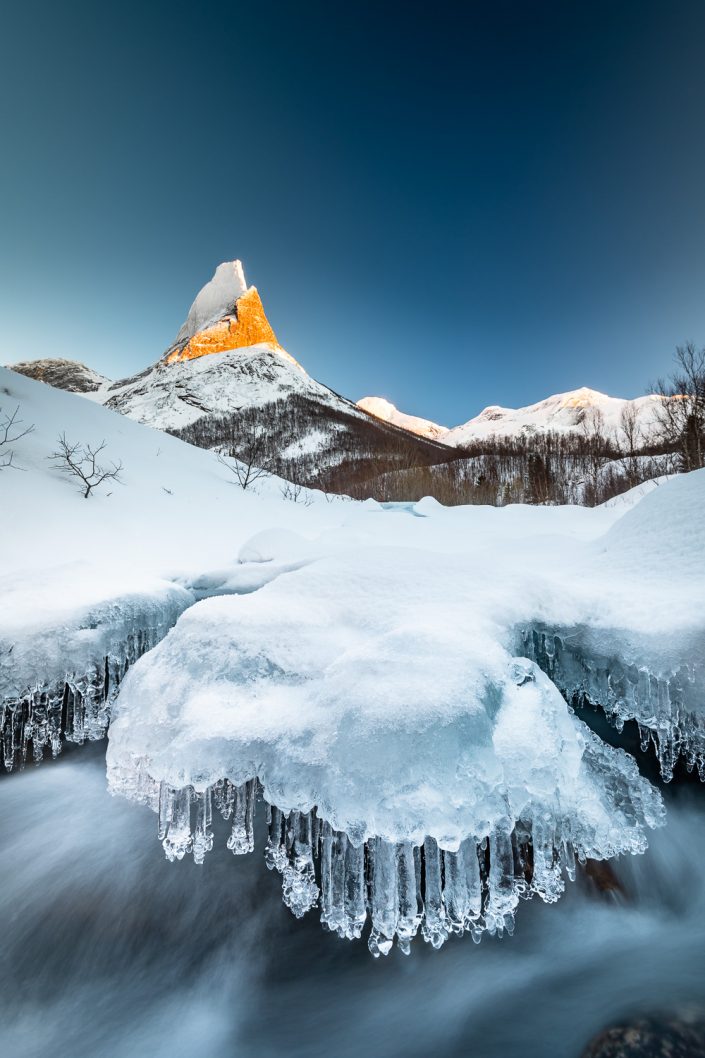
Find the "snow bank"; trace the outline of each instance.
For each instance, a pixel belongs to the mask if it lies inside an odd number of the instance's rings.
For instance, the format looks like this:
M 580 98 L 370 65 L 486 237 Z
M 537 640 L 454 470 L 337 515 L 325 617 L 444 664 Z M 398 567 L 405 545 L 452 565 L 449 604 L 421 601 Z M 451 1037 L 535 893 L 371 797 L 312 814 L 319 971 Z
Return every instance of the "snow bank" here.
M 0 729 L 6 766 L 21 764 L 30 745 L 36 760 L 47 745 L 57 752 L 62 731 L 75 740 L 103 736 L 118 679 L 135 657 L 158 641 L 195 598 L 211 590 L 253 590 L 267 578 L 235 560 L 241 545 L 263 525 L 284 520 L 304 533 L 319 534 L 328 523 L 340 523 L 343 503 L 328 503 L 313 493 L 311 508 L 282 501 L 279 480 L 263 481 L 258 494 L 243 492 L 215 456 L 131 421 L 77 395 L 64 392 L 0 368 L 0 411 L 10 414 L 19 407 L 20 428 L 35 427 L 13 445 L 15 467 L 0 471 Z M 68 440 L 97 445 L 106 440 L 105 461 L 122 461 L 121 483 L 112 482 L 85 500 L 74 483 L 52 467 L 51 455 L 64 431 Z M 83 705 L 69 709 L 68 697 L 78 695 Z
M 162 807 L 162 835 L 168 856 L 205 850 L 209 798 L 226 783 L 242 808 L 232 845 L 250 849 L 246 815 L 257 782 L 273 810 L 272 863 L 282 870 L 285 900 L 300 914 L 317 899 L 312 850 L 320 846 L 323 920 L 345 936 L 358 935 L 368 912 L 372 920 L 371 947 L 379 954 L 397 934 L 405 948 L 413 930 L 400 902 L 418 874 L 428 891 L 446 877 L 430 921 L 428 897 L 415 923 L 432 943 L 441 942 L 451 920 L 475 931 L 499 929 L 526 890 L 553 901 L 562 889 L 560 863 L 570 869 L 572 856 L 602 858 L 645 848 L 645 829 L 661 820 L 661 802 L 626 755 L 602 745 L 570 711 L 552 680 L 517 654 L 517 642 L 530 642 L 552 624 L 586 652 L 601 641 L 640 648 L 642 670 L 673 687 L 688 664 L 693 702 L 702 692 L 704 545 L 702 522 L 705 474 L 695 474 L 656 489 L 607 527 L 608 511 L 449 510 L 425 501 L 418 510 L 388 511 L 359 506 L 337 537 L 299 544 L 292 534 L 260 534 L 240 553 L 254 560 L 290 562 L 290 569 L 252 595 L 203 601 L 185 614 L 164 641 L 125 680 L 110 733 L 108 761 L 111 789 Z M 365 862 L 368 883 L 349 915 L 337 906 L 330 857 L 342 842 L 344 886 L 358 887 Z M 696 714 L 684 734 L 684 749 L 698 758 Z M 369 546 L 369 528 L 374 522 L 377 541 L 393 534 L 397 546 Z M 473 884 L 472 912 L 453 914 Z M 591 690 L 575 678 L 564 687 L 568 695 Z M 530 873 L 519 851 L 526 843 L 534 849 Z M 200 822 L 191 832 L 190 799 L 195 798 Z M 545 650 L 536 659 L 551 669 Z

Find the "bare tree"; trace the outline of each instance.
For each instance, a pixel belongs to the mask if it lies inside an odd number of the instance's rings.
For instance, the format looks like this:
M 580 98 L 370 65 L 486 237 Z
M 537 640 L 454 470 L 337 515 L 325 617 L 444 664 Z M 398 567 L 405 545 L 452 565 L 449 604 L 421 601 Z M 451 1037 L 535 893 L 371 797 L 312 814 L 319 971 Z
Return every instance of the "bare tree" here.
M 0 422 L 0 470 L 7 469 L 21 469 L 14 462 L 14 449 L 9 447 L 22 438 L 33 432 L 35 428 L 33 424 L 23 428 L 23 420 L 19 419 L 19 404 L 11 414 L 3 413 Z
M 634 403 L 630 401 L 624 404 L 620 416 L 620 427 L 624 436 L 627 474 L 630 488 L 638 483 L 638 456 L 639 450 L 643 445 L 642 431 L 638 419 L 638 412 Z
M 275 456 L 271 453 L 266 432 L 254 422 L 245 422 L 239 430 L 236 443 L 231 446 L 228 454 L 234 462 L 229 461 L 218 452 L 217 459 L 235 478 L 240 487 L 245 490 L 253 485 L 256 481 L 273 473 L 276 461 Z
M 58 439 L 58 449 L 48 457 L 54 461 L 55 468 L 80 482 L 80 490 L 84 498 L 88 498 L 93 490 L 106 481 L 120 482 L 120 473 L 123 467 L 121 462 L 104 466 L 98 463 L 98 457 L 107 447 L 104 439 L 99 446 L 83 445 L 79 442 L 71 444 L 67 440 L 64 433 Z
M 300 484 L 288 481 L 280 488 L 280 492 L 283 498 L 292 502 L 301 504 L 308 507 L 312 505 L 314 501 L 310 491 Z
M 604 432 L 604 417 L 602 411 L 596 407 L 590 407 L 580 421 L 580 429 L 585 447 L 584 456 L 588 482 L 588 488 L 586 498 L 588 504 L 596 504 L 598 500 L 600 484 L 600 475 L 602 468 L 607 461 L 607 447 Z
M 668 380 L 658 379 L 653 390 L 662 397 L 658 414 L 659 419 L 657 440 L 677 451 L 681 470 L 686 471 L 702 468 L 705 464 L 705 348 L 698 350 L 692 341 L 676 349 L 674 372 Z

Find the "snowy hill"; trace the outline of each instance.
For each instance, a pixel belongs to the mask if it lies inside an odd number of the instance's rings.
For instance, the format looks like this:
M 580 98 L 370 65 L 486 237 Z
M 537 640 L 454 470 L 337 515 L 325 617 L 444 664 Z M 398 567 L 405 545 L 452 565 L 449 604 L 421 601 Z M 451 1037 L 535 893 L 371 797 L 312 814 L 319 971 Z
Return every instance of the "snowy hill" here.
M 632 407 L 636 413 L 638 426 L 642 436 L 646 436 L 656 423 L 660 398 L 656 394 L 630 400 L 615 398 L 585 387 L 576 390 L 551 396 L 535 404 L 517 409 L 489 406 L 478 415 L 467 422 L 446 432 L 440 439 L 447 445 L 460 446 L 494 437 L 507 437 L 552 431 L 562 433 L 576 432 L 588 413 L 595 411 L 602 417 L 601 432 L 608 436 L 620 435 L 620 420 L 624 407 Z
M 15 512 L 3 520 L 0 571 L 0 699 L 35 681 L 63 680 L 68 672 L 85 672 L 112 652 L 117 658 L 138 648 L 127 643 L 138 630 L 145 646 L 163 635 L 181 610 L 194 601 L 192 584 L 207 570 L 231 564 L 241 544 L 271 518 L 307 531 L 321 509 L 329 520 L 338 504 L 321 501 L 309 507 L 282 499 L 282 482 L 272 477 L 258 483 L 257 493 L 241 490 L 229 468 L 210 453 L 135 422 L 77 394 L 66 393 L 0 367 L 0 422 L 17 411 L 14 443 L 0 446 L 0 493 L 4 510 Z M 122 464 L 118 481 L 107 482 L 84 500 L 76 480 L 62 471 L 53 457 L 63 433 L 70 444 L 106 446 L 97 459 L 100 465 Z M 12 465 L 1 470 L 6 448 L 14 452 Z
M 392 403 L 384 398 L 371 396 L 363 398 L 357 402 L 357 407 L 383 421 L 387 422 L 420 436 L 435 440 L 440 440 L 449 432 L 447 427 L 441 426 L 429 420 L 400 412 Z

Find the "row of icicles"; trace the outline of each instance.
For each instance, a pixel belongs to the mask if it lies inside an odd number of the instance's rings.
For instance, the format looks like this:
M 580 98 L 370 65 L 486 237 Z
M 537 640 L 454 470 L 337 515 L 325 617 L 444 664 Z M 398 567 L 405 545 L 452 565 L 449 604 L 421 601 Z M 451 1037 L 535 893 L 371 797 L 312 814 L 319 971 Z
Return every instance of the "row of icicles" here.
M 378 838 L 357 845 L 312 811 L 286 813 L 267 803 L 268 836 L 264 855 L 267 867 L 281 873 L 283 901 L 298 919 L 318 904 L 324 927 L 347 939 L 360 938 L 369 917 L 371 926 L 367 947 L 375 957 L 388 954 L 395 938 L 402 953 L 409 954 L 411 941 L 418 933 L 436 949 L 452 934 L 469 933 L 477 943 L 484 932 L 501 935 L 514 932 L 514 914 L 519 900 L 537 894 L 548 903 L 557 900 L 564 888 L 562 871 L 574 880 L 576 855 L 569 841 L 560 841 L 551 820 L 542 818 L 523 830 L 508 819 L 479 844 L 471 837 L 462 842 L 457 852 L 442 851 L 435 840 L 428 837 L 420 847 L 407 842 L 394 844 Z M 253 852 L 255 803 L 262 790 L 256 778 L 238 787 L 224 779 L 200 793 L 189 786 L 176 790 L 163 781 L 159 787 L 158 833 L 168 860 L 180 860 L 189 852 L 200 865 L 213 846 L 212 815 L 213 807 L 233 823 L 227 846 L 235 855 Z

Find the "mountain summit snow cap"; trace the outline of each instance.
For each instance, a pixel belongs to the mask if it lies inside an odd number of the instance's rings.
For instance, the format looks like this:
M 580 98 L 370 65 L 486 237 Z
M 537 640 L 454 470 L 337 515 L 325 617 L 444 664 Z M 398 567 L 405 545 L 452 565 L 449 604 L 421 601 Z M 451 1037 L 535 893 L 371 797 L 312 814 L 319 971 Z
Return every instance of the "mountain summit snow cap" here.
M 267 318 L 257 288 L 247 285 L 242 264 L 239 260 L 219 264 L 211 280 L 200 290 L 175 340 L 161 359 L 168 364 L 197 358 L 209 354 L 230 351 L 264 344 L 288 357 L 279 345 L 275 334 Z
M 243 265 L 240 259 L 222 263 L 218 266 L 211 280 L 199 291 L 177 336 L 176 342 L 186 340 L 234 311 L 236 301 L 246 293 L 247 289 Z

